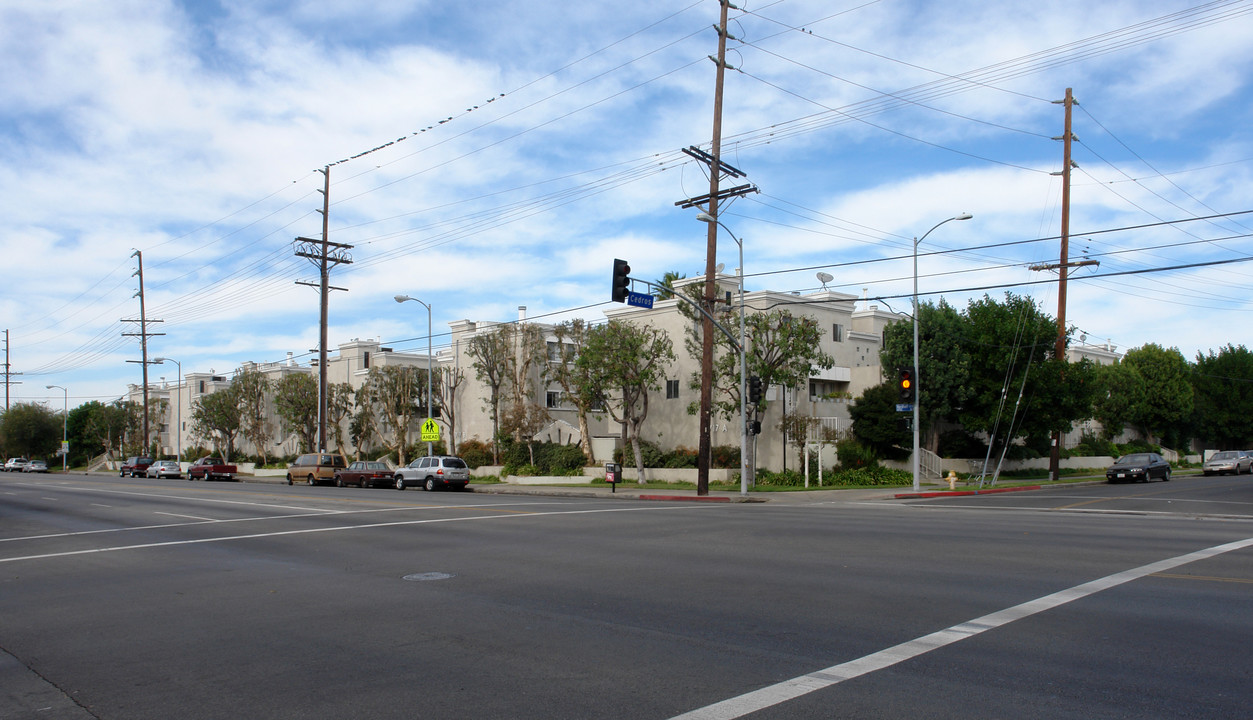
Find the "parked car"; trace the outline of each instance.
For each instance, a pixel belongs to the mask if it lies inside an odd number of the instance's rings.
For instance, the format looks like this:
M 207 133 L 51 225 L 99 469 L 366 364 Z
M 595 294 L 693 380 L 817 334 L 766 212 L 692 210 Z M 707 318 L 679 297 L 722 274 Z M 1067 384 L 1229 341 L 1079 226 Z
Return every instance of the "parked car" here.
M 305 481 L 310 485 L 335 482 L 335 473 L 346 468 L 346 463 L 341 455 L 329 453 L 311 453 L 298 456 L 288 468 L 286 476 L 287 484 L 291 485 L 295 481 Z
M 346 468 L 335 472 L 335 484 L 341 488 L 350 485 L 354 485 L 362 488 L 375 486 L 379 484 L 391 484 L 393 477 L 393 472 L 386 462 L 379 461 L 354 461 Z
M 8 472 L 22 472 L 29 461 L 25 458 L 19 457 L 14 457 L 7 460 L 4 465 L 4 470 Z
M 1106 470 L 1106 476 L 1109 483 L 1126 482 L 1148 482 L 1155 478 L 1159 478 L 1164 481 L 1170 481 L 1171 468 L 1169 462 L 1156 453 L 1134 453 L 1120 458 Z
M 163 460 L 155 462 L 147 468 L 145 476 L 151 478 L 169 478 L 178 479 L 182 477 L 181 467 L 177 461 L 169 460 Z
M 32 460 L 27 463 L 23 469 L 23 472 L 37 472 L 48 473 L 48 467 L 45 461 L 41 460 Z
M 394 478 L 396 490 L 403 490 L 407 487 L 422 486 L 428 491 L 432 491 L 439 487 L 446 487 L 463 490 L 469 482 L 469 468 L 461 458 L 450 456 L 427 456 L 415 459 L 406 466 L 395 471 Z
M 200 479 L 205 481 L 216 480 L 232 481 L 236 480 L 238 470 L 235 465 L 226 463 L 223 459 L 211 456 L 206 456 L 198 459 L 189 466 L 187 477 L 189 481 Z
M 147 469 L 153 462 L 152 458 L 141 456 L 132 456 L 120 467 L 120 477 L 140 477 L 145 475 Z
M 1202 466 L 1203 474 L 1207 476 L 1217 474 L 1219 475 L 1229 473 L 1237 475 L 1246 472 L 1253 472 L 1253 459 L 1243 451 L 1221 451 L 1211 456 Z

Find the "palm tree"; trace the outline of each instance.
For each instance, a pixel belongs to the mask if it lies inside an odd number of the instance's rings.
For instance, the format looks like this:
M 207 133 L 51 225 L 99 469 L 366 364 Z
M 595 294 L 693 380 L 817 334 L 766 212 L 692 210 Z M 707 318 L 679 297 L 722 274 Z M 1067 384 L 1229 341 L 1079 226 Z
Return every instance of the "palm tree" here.
M 681 280 L 686 278 L 686 274 L 681 274 L 676 271 L 667 271 L 655 284 L 661 287 L 655 291 L 655 299 L 662 300 L 670 298 L 673 294 L 673 285 L 675 281 Z

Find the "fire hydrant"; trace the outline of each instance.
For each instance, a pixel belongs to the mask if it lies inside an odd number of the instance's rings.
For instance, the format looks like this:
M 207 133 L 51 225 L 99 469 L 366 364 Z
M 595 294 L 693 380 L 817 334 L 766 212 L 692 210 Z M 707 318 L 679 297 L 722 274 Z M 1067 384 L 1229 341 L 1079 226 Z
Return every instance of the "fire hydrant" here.
M 958 477 L 954 471 L 950 470 L 950 471 L 946 479 L 947 479 L 949 486 L 949 490 L 955 490 L 955 486 L 958 479 Z

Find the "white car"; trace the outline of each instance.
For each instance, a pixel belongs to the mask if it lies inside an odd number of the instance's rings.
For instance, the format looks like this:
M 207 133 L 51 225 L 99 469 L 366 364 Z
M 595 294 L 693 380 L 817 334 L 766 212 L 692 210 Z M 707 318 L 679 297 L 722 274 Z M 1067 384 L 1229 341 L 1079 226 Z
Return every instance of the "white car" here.
M 41 460 L 31 460 L 23 467 L 23 472 L 32 473 L 48 473 L 48 467 L 45 461 Z
M 27 458 L 17 457 L 7 459 L 3 467 L 6 472 L 19 472 L 23 471 L 28 463 Z
M 429 491 L 441 488 L 464 490 L 469 482 L 470 476 L 468 465 L 461 458 L 450 456 L 428 456 L 415 459 L 406 466 L 395 471 L 394 482 L 396 489 L 403 490 L 407 487 L 422 487 Z

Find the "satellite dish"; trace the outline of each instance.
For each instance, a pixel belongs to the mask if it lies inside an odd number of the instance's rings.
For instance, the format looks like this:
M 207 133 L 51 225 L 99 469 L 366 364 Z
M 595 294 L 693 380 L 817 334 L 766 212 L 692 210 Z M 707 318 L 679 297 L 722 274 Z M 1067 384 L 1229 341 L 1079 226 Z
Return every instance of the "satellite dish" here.
M 718 263 L 715 268 L 715 274 L 722 274 L 725 267 L 725 263 Z
M 824 272 L 818 272 L 816 275 L 817 279 L 822 283 L 822 289 L 827 289 L 826 284 L 834 279 L 832 275 L 828 273 Z

